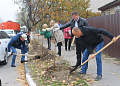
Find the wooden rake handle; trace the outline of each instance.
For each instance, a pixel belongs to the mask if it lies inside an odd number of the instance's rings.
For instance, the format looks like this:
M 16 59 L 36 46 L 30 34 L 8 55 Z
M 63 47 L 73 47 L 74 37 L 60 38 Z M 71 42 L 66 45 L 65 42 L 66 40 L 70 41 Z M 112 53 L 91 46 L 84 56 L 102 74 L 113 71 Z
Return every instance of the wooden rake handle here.
M 72 46 L 75 40 L 75 36 L 74 36 L 71 44 Z
M 110 42 L 102 48 L 102 49 L 95 53 L 95 56 L 105 49 L 113 43 L 113 41 Z M 81 66 L 88 62 L 91 58 L 89 58 L 89 59 L 85 61 L 85 62 L 81 64 Z M 116 37 L 117 41 L 120 37 L 120 35 L 119 35 Z
M 25 54 L 19 54 L 11 53 L 14 55 L 20 55 L 25 56 Z M 29 56 L 33 56 L 34 57 L 36 55 L 27 55 Z

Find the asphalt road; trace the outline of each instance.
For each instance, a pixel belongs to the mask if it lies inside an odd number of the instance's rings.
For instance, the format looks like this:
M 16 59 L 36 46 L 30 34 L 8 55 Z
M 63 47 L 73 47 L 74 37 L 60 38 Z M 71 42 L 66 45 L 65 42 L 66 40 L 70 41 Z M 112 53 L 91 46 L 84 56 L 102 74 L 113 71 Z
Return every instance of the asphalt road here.
M 19 67 L 19 63 L 17 62 L 19 62 L 17 58 L 19 58 L 19 56 L 17 56 L 15 65 L 17 66 L 15 67 L 11 67 L 12 56 L 10 56 L 8 57 L 8 61 L 7 65 L 0 65 L 0 77 L 2 82 L 2 86 L 24 86 L 18 82 L 20 81 L 16 81 L 17 78 L 18 80 L 19 75 L 16 73 L 20 72 L 15 70 Z M 18 50 L 18 52 L 19 52 L 19 51 Z

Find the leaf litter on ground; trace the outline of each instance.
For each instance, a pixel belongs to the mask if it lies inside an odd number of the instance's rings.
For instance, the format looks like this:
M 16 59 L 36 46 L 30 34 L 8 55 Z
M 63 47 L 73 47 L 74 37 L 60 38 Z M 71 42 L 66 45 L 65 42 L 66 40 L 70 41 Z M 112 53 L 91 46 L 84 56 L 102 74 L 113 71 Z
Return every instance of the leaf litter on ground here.
M 39 54 L 40 58 L 33 57 L 29 57 L 28 60 L 28 66 L 30 74 L 34 79 L 34 83 L 35 82 L 37 86 L 88 86 L 88 85 L 81 77 L 78 73 L 74 72 L 71 74 L 69 73 L 71 68 L 70 67 L 69 63 L 66 61 L 61 58 L 63 57 L 56 56 L 56 52 L 52 51 L 53 50 L 48 50 L 35 40 L 33 46 L 32 44 L 33 48 L 31 48 L 29 54 Z M 54 57 L 55 59 L 55 65 L 54 62 Z

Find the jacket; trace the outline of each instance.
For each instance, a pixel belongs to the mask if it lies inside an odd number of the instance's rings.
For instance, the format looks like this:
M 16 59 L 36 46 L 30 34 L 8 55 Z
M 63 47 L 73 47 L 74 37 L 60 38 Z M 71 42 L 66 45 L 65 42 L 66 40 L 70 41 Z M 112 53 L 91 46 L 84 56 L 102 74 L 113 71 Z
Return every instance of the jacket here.
M 24 50 L 26 54 L 27 52 L 27 48 L 25 44 L 25 41 L 21 41 L 20 38 L 20 36 L 23 34 L 18 34 L 12 38 L 8 44 L 8 52 L 10 52 L 10 50 L 11 46 L 12 46 L 16 48 L 22 47 Z
M 71 33 L 72 35 L 71 36 L 73 37 L 72 30 L 75 26 L 75 22 L 74 19 L 70 19 L 72 20 L 68 23 L 60 27 L 60 30 L 64 29 L 70 26 L 71 26 Z M 88 21 L 87 23 L 86 19 L 79 17 L 78 22 L 78 28 L 80 28 L 82 26 L 89 26 Z
M 71 28 L 70 27 L 66 27 L 68 28 L 64 29 L 64 38 L 69 39 L 71 39 L 71 34 L 70 35 L 69 30 L 71 32 Z
M 96 46 L 100 43 L 104 41 L 104 39 L 102 35 L 102 34 L 110 38 L 111 39 L 113 39 L 114 36 L 112 34 L 105 30 L 104 29 L 96 28 L 88 26 L 84 26 L 80 28 L 82 33 L 83 33 L 82 39 L 83 38 L 82 40 L 79 40 L 83 42 L 83 43 L 86 47 L 89 53 L 92 54 L 93 52 L 92 48 L 90 47 L 91 45 Z
M 39 34 L 44 34 L 44 38 L 52 37 L 51 36 L 51 32 L 49 31 L 44 31 Z M 44 28 L 47 30 L 49 28 Z

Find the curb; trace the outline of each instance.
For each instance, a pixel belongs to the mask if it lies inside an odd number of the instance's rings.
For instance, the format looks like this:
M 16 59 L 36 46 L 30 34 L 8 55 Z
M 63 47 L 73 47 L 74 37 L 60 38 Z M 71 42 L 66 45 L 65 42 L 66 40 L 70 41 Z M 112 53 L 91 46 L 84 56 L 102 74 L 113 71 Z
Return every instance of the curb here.
M 26 79 L 29 85 L 30 86 L 36 86 L 35 82 L 33 80 L 30 75 L 28 71 L 27 62 L 25 62 L 24 67 L 25 65 L 25 69 Z M 25 60 L 27 60 L 27 57 L 25 55 Z

